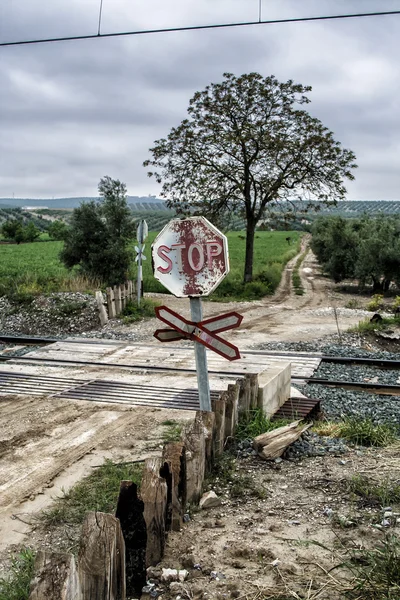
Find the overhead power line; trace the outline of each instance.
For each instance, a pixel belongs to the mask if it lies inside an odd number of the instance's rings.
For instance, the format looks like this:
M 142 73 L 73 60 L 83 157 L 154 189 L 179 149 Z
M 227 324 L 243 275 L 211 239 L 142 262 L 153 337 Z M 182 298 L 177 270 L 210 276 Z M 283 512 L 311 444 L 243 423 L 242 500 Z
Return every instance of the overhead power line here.
M 400 15 L 400 10 L 395 10 L 391 11 L 381 11 L 377 12 L 334 15 L 319 16 L 313 17 L 298 17 L 294 18 L 247 21 L 206 25 L 200 25 L 162 28 L 106 33 L 102 33 L 83 35 L 23 40 L 11 42 L 0 42 L 0 47 L 50 43 L 56 42 L 106 38 L 166 33 L 205 30 L 239 27 L 245 27 L 259 25 L 265 25 L 295 23 L 319 21 L 349 19 L 368 17 L 373 17 L 395 15 Z

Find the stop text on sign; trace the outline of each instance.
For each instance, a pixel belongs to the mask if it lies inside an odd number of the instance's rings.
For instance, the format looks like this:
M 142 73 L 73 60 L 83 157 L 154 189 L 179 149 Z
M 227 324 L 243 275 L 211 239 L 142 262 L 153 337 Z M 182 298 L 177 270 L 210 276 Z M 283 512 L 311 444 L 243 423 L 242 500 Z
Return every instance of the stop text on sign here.
M 152 246 L 152 254 L 155 278 L 164 286 L 177 297 L 197 297 L 209 295 L 229 272 L 228 246 L 226 236 L 222 233 L 204 217 L 191 217 L 182 220 L 176 219 L 169 222 L 156 238 Z
M 193 243 L 188 246 L 185 244 L 172 244 L 171 247 L 164 245 L 158 246 L 157 254 L 166 266 L 159 265 L 156 270 L 161 273 L 166 274 L 171 272 L 175 261 L 179 272 L 184 273 L 184 259 L 193 271 L 198 272 L 202 270 L 205 265 L 211 270 L 213 267 L 213 259 L 219 256 L 223 253 L 223 244 L 217 241 L 209 241 L 204 244 L 197 243 Z M 171 252 L 176 253 L 170 257 Z

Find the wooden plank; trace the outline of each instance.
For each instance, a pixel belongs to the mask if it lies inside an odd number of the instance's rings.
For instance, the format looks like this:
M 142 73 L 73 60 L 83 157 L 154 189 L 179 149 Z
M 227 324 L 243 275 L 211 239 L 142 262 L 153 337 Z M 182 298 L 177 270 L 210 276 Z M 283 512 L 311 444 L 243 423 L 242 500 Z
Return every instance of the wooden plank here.
M 145 461 L 144 469 L 140 491 L 140 496 L 144 504 L 144 510 L 143 514 L 146 523 L 147 533 L 146 558 L 146 566 L 152 566 L 160 562 L 163 556 L 166 539 L 166 521 L 168 497 L 168 488 L 166 480 L 160 476 L 160 471 L 163 465 L 162 459 L 158 458 L 150 458 Z
M 143 513 L 144 509 L 144 503 L 138 497 L 136 484 L 130 481 L 121 481 L 119 498 L 117 503 L 116 516 L 120 523 L 125 543 L 126 587 L 126 593 L 128 597 L 133 596 L 140 596 L 142 587 L 146 585 L 146 555 L 147 535 L 146 524 Z
M 99 512 L 88 512 L 82 527 L 81 542 L 78 561 L 78 573 L 82 597 L 89 600 L 126 600 L 125 579 L 125 546 L 120 523 L 113 515 Z
M 107 289 L 106 287 L 107 300 L 108 312 L 109 318 L 115 318 L 116 314 L 115 305 L 115 300 L 113 288 L 109 287 Z
M 44 551 L 38 551 L 35 561 L 33 578 L 31 582 L 29 600 L 84 600 L 81 595 L 74 555 L 70 554 L 55 553 Z
M 183 516 L 186 505 L 187 492 L 186 489 L 186 450 L 183 442 L 173 442 L 165 445 L 163 451 L 162 457 L 164 462 L 169 462 L 172 474 L 172 487 L 171 510 L 171 529 L 174 531 L 179 531 L 183 524 Z
M 253 440 L 253 446 L 259 456 L 265 460 L 272 460 L 281 456 L 287 447 L 299 438 L 308 428 L 312 426 L 312 423 L 300 425 L 300 421 L 296 421 L 288 425 L 276 429 L 270 432 L 265 433 L 258 436 Z

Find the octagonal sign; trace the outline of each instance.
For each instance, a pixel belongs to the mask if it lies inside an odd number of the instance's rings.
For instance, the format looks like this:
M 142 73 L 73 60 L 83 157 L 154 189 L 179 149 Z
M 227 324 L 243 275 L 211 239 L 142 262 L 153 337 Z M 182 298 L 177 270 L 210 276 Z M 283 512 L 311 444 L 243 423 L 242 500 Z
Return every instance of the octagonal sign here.
M 159 280 L 161 284 L 177 297 L 195 297 L 208 296 L 219 284 L 229 272 L 229 262 L 227 238 L 204 217 L 191 217 L 183 220 L 175 219 L 168 223 L 156 238 L 152 246 L 152 254 L 155 278 Z

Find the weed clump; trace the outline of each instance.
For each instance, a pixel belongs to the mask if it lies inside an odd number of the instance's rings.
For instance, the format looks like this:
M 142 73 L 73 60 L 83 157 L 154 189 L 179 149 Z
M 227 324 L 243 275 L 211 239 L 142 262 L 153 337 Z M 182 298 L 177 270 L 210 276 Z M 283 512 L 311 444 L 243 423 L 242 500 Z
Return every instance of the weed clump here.
M 261 408 L 256 408 L 258 409 L 251 410 L 246 414 L 242 415 L 239 420 L 235 435 L 238 440 L 253 438 L 264 433 L 271 431 L 285 425 L 289 424 L 292 420 L 280 419 L 272 421 L 267 417 Z
M 128 324 L 135 322 L 143 318 L 148 317 L 154 317 L 155 313 L 154 308 L 160 304 L 156 303 L 148 299 L 144 298 L 141 301 L 140 307 L 132 301 L 127 302 L 127 303 L 121 314 L 124 322 Z
M 82 524 L 87 511 L 96 511 L 110 513 L 115 513 L 121 480 L 130 480 L 139 485 L 142 472 L 142 466 L 137 464 L 115 464 L 108 460 L 90 475 L 82 480 L 69 491 L 65 492 L 63 496 L 56 499 L 52 507 L 42 512 L 39 518 L 42 523 L 47 526 L 55 526 L 63 523 L 74 524 Z
M 34 552 L 28 548 L 24 548 L 17 554 L 12 557 L 10 570 L 8 576 L 0 578 L 0 600 L 28 600 L 30 589 L 30 582 L 33 576 L 35 556 Z

